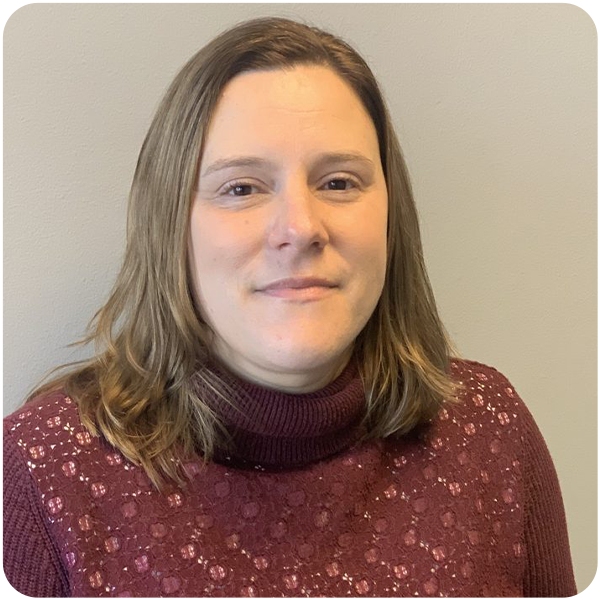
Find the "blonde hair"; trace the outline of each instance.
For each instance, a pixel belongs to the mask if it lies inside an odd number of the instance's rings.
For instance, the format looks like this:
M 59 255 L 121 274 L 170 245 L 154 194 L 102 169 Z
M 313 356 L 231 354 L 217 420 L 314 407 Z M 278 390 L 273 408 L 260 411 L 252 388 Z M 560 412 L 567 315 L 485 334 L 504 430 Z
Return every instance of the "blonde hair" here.
M 365 440 L 403 435 L 435 416 L 445 402 L 459 402 L 460 382 L 454 381 L 450 372 L 451 353 L 458 355 L 439 316 L 423 258 L 417 211 L 405 162 L 384 100 L 372 71 L 358 53 L 338 37 L 303 23 L 278 17 L 252 19 L 226 30 L 197 52 L 176 75 L 158 108 L 142 146 L 130 192 L 127 221 L 127 242 L 123 263 L 106 304 L 97 311 L 86 328 L 86 336 L 68 347 L 95 342 L 95 356 L 53 368 L 42 381 L 60 369 L 78 366 L 29 392 L 26 402 L 52 391 L 61 390 L 78 403 L 83 424 L 95 435 L 101 434 L 133 463 L 142 466 L 158 490 L 163 489 L 166 477 L 185 487 L 181 458 L 201 455 L 208 464 L 216 446 L 230 447 L 231 440 L 225 427 L 203 399 L 209 393 L 235 406 L 235 393 L 205 365 L 212 354 L 212 334 L 193 302 L 188 254 L 189 222 L 193 189 L 210 119 L 224 86 L 236 75 L 249 70 L 285 69 L 300 65 L 319 65 L 334 69 L 355 91 L 375 124 L 388 195 L 388 251 L 385 284 L 377 307 L 354 343 L 366 395 Z

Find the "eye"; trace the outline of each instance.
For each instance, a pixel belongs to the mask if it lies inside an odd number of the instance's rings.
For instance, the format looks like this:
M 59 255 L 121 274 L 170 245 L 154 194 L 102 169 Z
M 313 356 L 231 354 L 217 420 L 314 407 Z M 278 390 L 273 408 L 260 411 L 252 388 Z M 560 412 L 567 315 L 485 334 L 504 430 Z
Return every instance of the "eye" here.
M 331 183 L 333 181 L 344 181 L 351 184 L 356 188 L 360 187 L 360 184 L 356 180 L 351 177 L 331 177 L 333 178 L 327 180 L 327 183 Z M 349 190 L 329 190 L 327 191 L 340 192 L 346 192 Z
M 234 181 L 230 183 L 230 184 L 226 186 L 224 192 L 223 190 L 223 195 L 227 195 L 232 190 L 239 187 L 241 188 L 244 187 L 254 187 L 250 182 L 246 181 Z M 236 196 L 237 198 L 241 198 L 243 196 Z
M 327 180 L 327 182 L 323 185 L 327 186 L 332 183 L 336 182 L 336 187 L 334 188 L 329 188 L 325 191 L 336 191 L 343 192 L 350 191 L 347 186 L 350 185 L 358 189 L 360 186 L 359 182 L 354 178 L 347 176 L 337 176 Z M 251 188 L 256 187 L 251 182 L 240 180 L 232 182 L 225 187 L 223 191 L 223 195 L 230 195 L 230 192 L 237 190 L 239 191 L 245 188 Z M 252 194 L 234 193 L 233 196 L 238 197 L 243 197 Z M 345 187 L 341 190 L 337 185 L 342 181 Z

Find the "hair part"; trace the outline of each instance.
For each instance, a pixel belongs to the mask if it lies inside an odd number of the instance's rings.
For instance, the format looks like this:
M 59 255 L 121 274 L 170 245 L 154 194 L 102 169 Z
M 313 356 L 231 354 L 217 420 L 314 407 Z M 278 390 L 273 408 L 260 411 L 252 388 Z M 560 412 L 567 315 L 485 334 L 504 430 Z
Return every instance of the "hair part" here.
M 235 76 L 246 71 L 290 69 L 300 64 L 331 67 L 356 92 L 375 125 L 388 195 L 387 263 L 384 289 L 375 310 L 356 340 L 355 349 L 366 394 L 365 440 L 405 435 L 419 425 L 430 421 L 446 402 L 459 403 L 463 383 L 454 381 L 450 371 L 451 356 L 459 356 L 438 314 L 432 289 L 424 264 L 417 211 L 407 169 L 385 102 L 373 73 L 358 53 L 340 38 L 304 23 L 277 16 L 246 21 L 221 33 L 200 50 L 180 69 L 159 105 L 140 152 L 130 192 L 127 219 L 127 242 L 122 266 L 106 303 L 93 316 L 82 339 L 67 346 L 95 344 L 95 356 L 51 369 L 42 382 L 58 370 L 73 367 L 70 371 L 34 387 L 25 402 L 54 391 L 62 391 L 78 404 L 82 422 L 93 435 L 101 435 L 133 463 L 143 468 L 157 489 L 162 490 L 167 478 L 185 487 L 181 460 L 201 456 L 207 465 L 217 447 L 231 448 L 232 438 L 204 399 L 208 393 L 236 407 L 234 391 L 206 366 L 213 353 L 212 332 L 194 302 L 188 250 L 191 203 L 209 122 L 225 85 Z

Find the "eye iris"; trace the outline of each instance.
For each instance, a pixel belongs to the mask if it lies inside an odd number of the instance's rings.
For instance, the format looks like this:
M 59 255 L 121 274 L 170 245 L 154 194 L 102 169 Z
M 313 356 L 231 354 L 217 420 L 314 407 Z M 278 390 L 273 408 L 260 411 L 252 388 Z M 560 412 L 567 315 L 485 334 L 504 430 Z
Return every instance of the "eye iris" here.
M 234 194 L 238 191 L 242 190 L 242 189 L 251 187 L 250 185 L 246 184 L 238 184 L 233 187 Z
M 335 182 L 339 181 L 343 181 L 344 183 L 344 184 L 348 185 L 349 181 L 346 179 L 331 179 L 333 180 L 329 181 L 330 184 L 334 182 L 335 180 Z M 341 191 L 345 191 L 345 188 L 344 190 Z M 337 188 L 338 187 L 334 188 L 337 189 Z

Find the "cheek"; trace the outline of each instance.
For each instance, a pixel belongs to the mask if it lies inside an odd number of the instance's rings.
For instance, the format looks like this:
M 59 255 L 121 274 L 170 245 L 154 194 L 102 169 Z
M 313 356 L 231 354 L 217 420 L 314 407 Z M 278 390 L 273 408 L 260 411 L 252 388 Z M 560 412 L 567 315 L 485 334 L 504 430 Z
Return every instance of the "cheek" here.
M 345 229 L 345 237 L 352 245 L 355 249 L 357 262 L 370 265 L 370 269 L 375 270 L 379 268 L 381 261 L 385 262 L 387 251 L 387 213 L 382 210 L 375 211 L 372 208 L 356 215 Z
M 207 290 L 224 286 L 233 281 L 232 277 L 242 268 L 249 255 L 249 244 L 252 237 L 241 221 L 228 221 L 222 218 L 215 218 L 209 211 L 193 207 L 190 222 L 190 238 L 189 249 L 192 260 L 193 269 L 201 287 Z
M 190 264 L 194 279 L 194 285 L 200 300 L 203 301 L 205 293 L 210 290 L 211 282 L 218 281 L 218 273 L 220 252 L 215 242 L 222 238 L 202 212 L 196 205 L 193 209 L 190 220 L 190 233 L 189 242 Z
M 221 259 L 230 254 L 232 248 L 235 244 L 235 233 L 224 219 L 216 217 L 213 211 L 197 203 L 193 206 L 190 222 L 190 236 L 197 265 L 210 269 L 211 265 L 218 264 Z
M 362 273 L 362 280 L 366 293 L 374 295 L 378 297 L 384 285 L 387 262 L 387 220 L 384 215 L 375 215 L 371 213 L 370 218 L 361 220 L 368 226 L 361 227 L 356 234 L 356 250 L 355 263 Z

